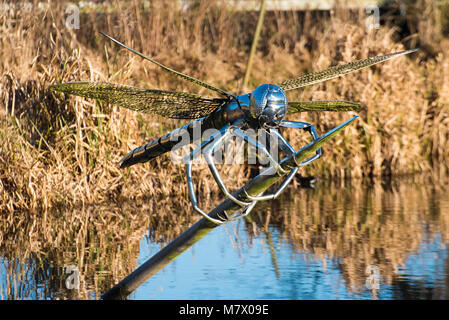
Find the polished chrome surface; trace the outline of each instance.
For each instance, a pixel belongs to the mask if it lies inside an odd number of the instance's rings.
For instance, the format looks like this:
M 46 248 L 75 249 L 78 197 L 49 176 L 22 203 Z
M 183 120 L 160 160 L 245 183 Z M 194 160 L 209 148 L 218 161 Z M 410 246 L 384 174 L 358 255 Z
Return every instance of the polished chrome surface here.
M 287 113 L 288 104 L 286 95 L 280 87 L 273 84 L 263 84 L 254 90 L 250 100 L 250 113 L 253 118 L 257 119 L 260 126 L 265 128 L 272 127 L 277 127 L 283 119 Z
M 302 76 L 298 78 L 282 82 L 278 85 L 270 84 L 262 84 L 251 93 L 236 96 L 220 88 L 167 67 L 105 34 L 100 33 L 109 39 L 144 59 L 155 64 L 171 74 L 220 94 L 223 98 L 209 98 L 183 92 L 138 88 L 121 84 L 86 82 L 70 82 L 52 86 L 52 90 L 100 100 L 134 110 L 156 114 L 166 117 L 180 119 L 198 119 L 141 147 L 134 149 L 120 161 L 121 167 L 127 167 L 136 163 L 149 161 L 169 151 L 175 150 L 187 144 L 205 140 L 202 133 L 211 128 L 219 130 L 208 138 L 185 159 L 191 199 L 195 210 L 207 218 L 204 212 L 197 207 L 191 174 L 191 161 L 196 155 L 203 154 L 208 160 L 209 167 L 217 183 L 227 198 L 245 208 L 239 216 L 244 216 L 251 210 L 256 202 L 246 203 L 233 197 L 227 190 L 217 170 L 211 161 L 211 155 L 216 149 L 221 147 L 226 137 L 237 136 L 264 153 L 279 174 L 285 174 L 284 170 L 264 145 L 256 141 L 244 132 L 245 129 L 263 129 L 273 137 L 280 140 L 281 149 L 285 152 L 289 152 L 289 145 L 279 132 L 269 131 L 281 127 L 301 129 L 309 132 L 314 140 L 318 140 L 318 135 L 313 125 L 308 123 L 283 120 L 286 114 L 307 111 L 356 111 L 360 109 L 359 104 L 342 101 L 322 101 L 292 102 L 288 103 L 285 91 L 325 81 L 387 60 L 405 54 L 415 52 L 416 49 L 365 59 Z M 278 191 L 271 195 L 254 197 L 253 199 L 263 200 L 275 197 L 285 188 L 296 172 L 292 170 Z M 300 166 L 308 164 L 322 156 L 319 148 L 314 156 L 298 164 Z M 212 222 L 223 223 L 217 220 Z

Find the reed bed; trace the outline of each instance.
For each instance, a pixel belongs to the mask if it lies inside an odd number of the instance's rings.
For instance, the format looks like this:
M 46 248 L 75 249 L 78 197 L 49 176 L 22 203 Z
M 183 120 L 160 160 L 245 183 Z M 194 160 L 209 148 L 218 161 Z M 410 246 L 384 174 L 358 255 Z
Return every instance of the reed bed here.
M 48 208 L 60 205 L 100 202 L 113 198 L 148 196 L 157 200 L 171 194 L 186 194 L 183 169 L 169 163 L 166 156 L 150 164 L 140 165 L 128 170 L 118 170 L 117 161 L 128 151 L 182 124 L 181 122 L 140 114 L 77 98 L 56 96 L 47 90 L 50 84 L 76 80 L 109 81 L 149 87 L 211 94 L 171 76 L 114 46 L 100 37 L 97 31 L 102 30 L 180 71 L 238 92 L 257 12 L 235 12 L 223 2 L 203 2 L 182 12 L 173 2 L 154 1 L 148 9 L 138 2 L 116 1 L 102 13 L 95 10 L 81 11 L 80 30 L 65 27 L 65 4 L 61 2 L 35 13 L 23 11 L 12 12 L 2 17 L 1 89 L 0 100 L 3 104 L 1 130 L 1 210 Z M 364 107 L 357 125 L 347 129 L 343 135 L 325 150 L 325 157 L 306 169 L 307 174 L 331 177 L 355 177 L 400 174 L 430 170 L 434 161 L 443 162 L 447 159 L 448 115 L 446 81 L 449 69 L 444 49 L 446 42 L 443 36 L 439 47 L 433 46 L 434 59 L 425 50 L 415 57 L 403 57 L 340 79 L 288 94 L 290 99 L 346 99 L 360 102 Z M 260 47 L 255 59 L 249 89 L 261 83 L 277 82 L 311 71 L 365 57 L 403 49 L 403 45 L 394 41 L 395 29 L 386 26 L 374 31 L 360 26 L 365 17 L 338 8 L 330 17 L 288 12 L 270 12 L 266 19 Z M 293 117 L 315 123 L 321 133 L 348 118 L 348 114 L 312 113 Z M 198 175 L 201 195 L 218 189 L 206 179 L 202 166 Z M 303 133 L 287 132 L 287 136 L 299 146 L 304 142 Z M 418 37 L 439 29 L 426 25 L 413 36 Z M 242 166 L 232 177 L 245 173 Z M 435 11 L 430 1 L 426 6 Z
M 129 111 L 91 101 L 53 94 L 47 90 L 51 84 L 75 80 L 108 81 L 147 87 L 187 91 L 210 95 L 207 91 L 174 78 L 140 59 L 127 53 L 101 37 L 97 31 L 104 31 L 176 69 L 235 92 L 250 90 L 261 83 L 278 82 L 304 73 L 361 58 L 404 49 L 403 45 L 395 41 L 397 30 L 386 25 L 372 31 L 366 28 L 363 14 L 337 8 L 331 15 L 312 13 L 268 12 L 250 80 L 250 88 L 240 88 L 257 12 L 236 12 L 224 2 L 201 2 L 182 12 L 175 2 L 154 1 L 147 8 L 139 2 L 116 1 L 101 10 L 81 10 L 80 30 L 66 28 L 65 2 L 52 3 L 50 7 L 31 12 L 23 11 L 10 12 L 1 18 L 1 75 L 0 89 L 1 113 L 1 210 L 48 208 L 79 203 L 92 203 L 113 199 L 148 196 L 156 201 L 174 194 L 186 194 L 183 167 L 170 164 L 168 157 L 127 170 L 118 170 L 117 161 L 130 150 L 184 123 Z M 412 37 L 425 47 L 418 55 L 401 58 L 330 82 L 289 93 L 289 99 L 342 99 L 358 101 L 364 106 L 359 122 L 325 149 L 323 159 L 306 168 L 305 174 L 338 178 L 386 175 L 428 171 L 434 162 L 446 162 L 449 153 L 447 144 L 448 124 L 447 78 L 449 67 L 445 51 L 447 41 L 437 24 L 421 26 L 426 18 Z M 313 122 L 321 133 L 348 118 L 349 114 L 312 113 L 296 115 L 292 118 Z M 203 167 L 198 167 L 199 193 L 218 192 Z M 224 168 L 224 176 L 239 177 L 241 183 L 246 178 L 243 166 Z M 302 133 L 286 132 L 287 137 L 298 147 L 306 142 Z M 433 12 L 439 9 L 429 1 L 420 4 Z M 428 43 L 431 31 L 433 38 L 441 37 L 438 45 Z

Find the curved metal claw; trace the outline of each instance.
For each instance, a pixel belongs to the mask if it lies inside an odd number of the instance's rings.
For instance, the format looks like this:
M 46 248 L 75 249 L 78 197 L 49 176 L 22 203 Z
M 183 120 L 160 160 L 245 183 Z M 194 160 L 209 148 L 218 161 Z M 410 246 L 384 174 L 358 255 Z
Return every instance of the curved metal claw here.
M 278 173 L 284 174 L 288 173 L 288 170 L 286 170 L 280 165 L 278 161 L 275 160 L 267 149 L 264 145 L 258 142 L 246 134 L 240 129 L 238 128 L 234 128 L 233 133 L 237 136 L 241 138 L 249 144 L 256 148 L 256 150 L 261 150 L 267 157 L 271 165 L 275 168 Z
M 188 183 L 188 187 L 191 199 L 192 204 L 195 211 L 202 215 L 203 217 L 212 222 L 219 225 L 223 224 L 226 220 L 221 220 L 210 217 L 208 214 L 203 211 L 198 207 L 196 198 L 194 188 L 192 177 L 192 163 L 190 162 L 186 162 L 186 166 Z
M 229 199 L 242 207 L 246 207 L 252 204 L 240 200 L 233 196 L 227 189 L 214 163 L 213 157 L 213 153 L 217 149 L 222 146 L 226 138 L 230 136 L 230 132 L 227 130 L 224 134 L 214 140 L 210 145 L 206 147 L 203 153 L 205 159 L 214 178 L 218 185 L 220 189 L 224 194 Z
M 188 155 L 189 156 L 184 157 L 184 161 L 186 166 L 186 172 L 189 192 L 191 200 L 194 210 L 203 216 L 203 217 L 212 222 L 219 225 L 224 223 L 225 220 L 216 219 L 211 217 L 206 213 L 198 207 L 195 193 L 193 180 L 192 175 L 192 166 L 193 160 L 201 154 L 204 148 L 206 148 L 209 144 L 213 142 L 215 138 L 221 134 L 221 132 L 217 132 L 199 146 Z
M 257 201 L 253 201 L 240 213 L 234 213 L 231 215 L 227 215 L 229 214 L 225 211 L 224 210 L 225 218 L 228 221 L 234 221 L 244 217 L 248 215 L 254 207 L 256 205 Z
M 281 193 L 288 185 L 294 177 L 299 169 L 298 167 L 293 169 L 287 177 L 275 192 L 269 195 L 257 196 L 252 196 L 248 194 L 246 189 L 244 189 L 244 193 L 245 195 L 249 200 L 256 201 L 271 200 L 277 198 Z
M 315 126 L 309 123 L 305 122 L 293 121 L 283 120 L 280 125 L 282 127 L 301 129 L 308 131 L 311 135 L 314 141 L 318 139 L 319 137 L 316 131 Z M 309 158 L 299 163 L 295 162 L 297 166 L 303 166 L 312 162 L 316 160 L 322 156 L 322 151 L 320 147 L 316 152 L 316 154 Z
M 218 217 L 221 219 L 216 219 L 211 217 L 198 207 L 194 187 L 192 175 L 192 163 L 194 159 L 202 153 L 206 160 L 213 176 L 219 187 L 222 190 L 226 197 L 246 210 L 238 217 L 247 215 L 255 204 L 242 201 L 230 194 L 224 184 L 214 163 L 212 155 L 215 149 L 221 146 L 224 141 L 230 134 L 228 127 L 224 127 L 218 132 L 212 135 L 208 140 L 204 142 L 187 156 L 184 158 L 186 169 L 189 193 L 194 210 L 201 214 L 206 219 L 216 224 L 221 224 L 229 220 L 233 220 L 233 218 L 228 219 L 228 215 L 225 213 L 226 217 Z

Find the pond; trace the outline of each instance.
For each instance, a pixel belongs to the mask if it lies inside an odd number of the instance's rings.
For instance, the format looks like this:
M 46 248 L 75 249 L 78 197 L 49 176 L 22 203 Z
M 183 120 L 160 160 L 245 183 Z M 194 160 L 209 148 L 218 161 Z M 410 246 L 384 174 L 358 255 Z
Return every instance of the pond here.
M 384 181 L 334 183 L 318 181 L 313 188 L 289 187 L 280 199 L 258 204 L 249 220 L 239 220 L 214 229 L 166 267 L 147 281 L 130 295 L 129 299 L 382 299 L 449 299 L 449 190 L 444 178 L 432 176 L 417 176 Z M 112 273 L 103 262 L 95 264 L 93 275 L 84 275 L 82 289 L 86 294 L 77 296 L 76 289 L 64 287 L 64 273 L 52 259 L 32 259 L 12 261 L 13 254 L 0 258 L 0 298 L 5 299 L 98 299 L 104 291 L 152 256 L 165 245 L 155 241 L 150 225 L 138 240 L 129 269 L 110 277 L 104 276 L 103 285 L 99 285 L 101 276 Z M 118 265 L 127 264 L 118 255 L 111 260 Z M 80 273 L 88 272 L 86 268 L 81 268 Z
M 397 272 L 392 283 L 387 283 L 382 277 L 382 273 L 368 272 L 360 267 L 357 277 L 366 280 L 355 286 L 348 286 L 341 268 L 341 259 L 335 260 L 328 256 L 316 258 L 306 252 L 299 252 L 291 245 L 284 241 L 276 228 L 269 228 L 271 243 L 267 243 L 267 235 L 261 235 L 253 239 L 253 245 L 236 245 L 232 233 L 236 231 L 243 242 L 248 241 L 242 223 L 231 232 L 222 228 L 216 229 L 190 251 L 177 259 L 163 271 L 157 274 L 138 289 L 129 298 L 134 299 L 286 299 L 290 300 L 337 299 L 448 299 L 449 286 L 448 282 L 449 258 L 447 246 L 442 240 L 440 234 L 422 239 L 419 248 L 405 259 L 403 265 L 397 267 Z M 142 241 L 140 263 L 153 255 L 157 249 L 149 250 L 147 243 Z M 366 283 L 370 279 L 371 273 L 379 279 L 379 286 L 375 292 L 373 286 Z

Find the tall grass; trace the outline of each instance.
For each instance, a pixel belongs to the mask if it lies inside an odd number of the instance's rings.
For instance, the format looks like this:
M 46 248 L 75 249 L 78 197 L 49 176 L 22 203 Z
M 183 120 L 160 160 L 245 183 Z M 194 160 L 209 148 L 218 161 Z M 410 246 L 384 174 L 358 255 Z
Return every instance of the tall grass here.
M 76 80 L 109 81 L 146 87 L 195 92 L 206 95 L 210 92 L 174 78 L 114 45 L 100 36 L 98 30 L 104 31 L 173 68 L 232 91 L 240 87 L 252 35 L 257 19 L 257 12 L 239 12 L 220 1 L 201 1 L 183 11 L 172 1 L 153 1 L 147 6 L 139 2 L 115 1 L 111 4 L 99 4 L 99 9 L 81 10 L 80 30 L 65 27 L 65 2 L 57 2 L 43 10 L 9 12 L 1 17 L 0 85 L 1 117 L 0 208 L 13 213 L 16 209 L 35 209 L 105 201 L 111 199 L 147 196 L 156 203 L 174 194 L 187 195 L 183 168 L 170 163 L 167 157 L 127 170 L 118 170 L 117 162 L 127 151 L 185 123 L 141 114 L 78 98 L 57 96 L 47 90 L 51 84 Z M 332 177 L 355 177 L 400 174 L 430 170 L 434 162 L 445 163 L 449 154 L 447 143 L 448 125 L 447 77 L 449 70 L 444 29 L 433 17 L 444 16 L 430 0 L 413 4 L 413 9 L 422 6 L 430 17 L 412 16 L 419 21 L 416 33 L 406 39 L 419 39 L 412 44 L 424 46 L 419 55 L 404 57 L 330 82 L 289 93 L 289 99 L 346 99 L 360 102 L 364 107 L 357 125 L 347 129 L 344 135 L 325 148 L 323 158 L 304 170 L 308 174 Z M 378 30 L 368 30 L 365 25 L 366 13 L 338 8 L 332 13 L 267 12 L 248 90 L 262 83 L 275 83 L 315 70 L 361 58 L 404 49 L 402 45 L 394 40 L 400 33 L 390 26 L 383 26 Z M 290 117 L 315 123 L 320 134 L 348 118 L 348 114 L 310 113 Z M 198 169 L 199 193 L 219 192 L 204 167 Z M 230 182 L 244 182 L 243 167 L 223 168 Z M 291 131 L 285 134 L 298 147 L 305 142 L 303 134 Z M 188 204 L 186 196 L 178 199 L 180 207 Z

